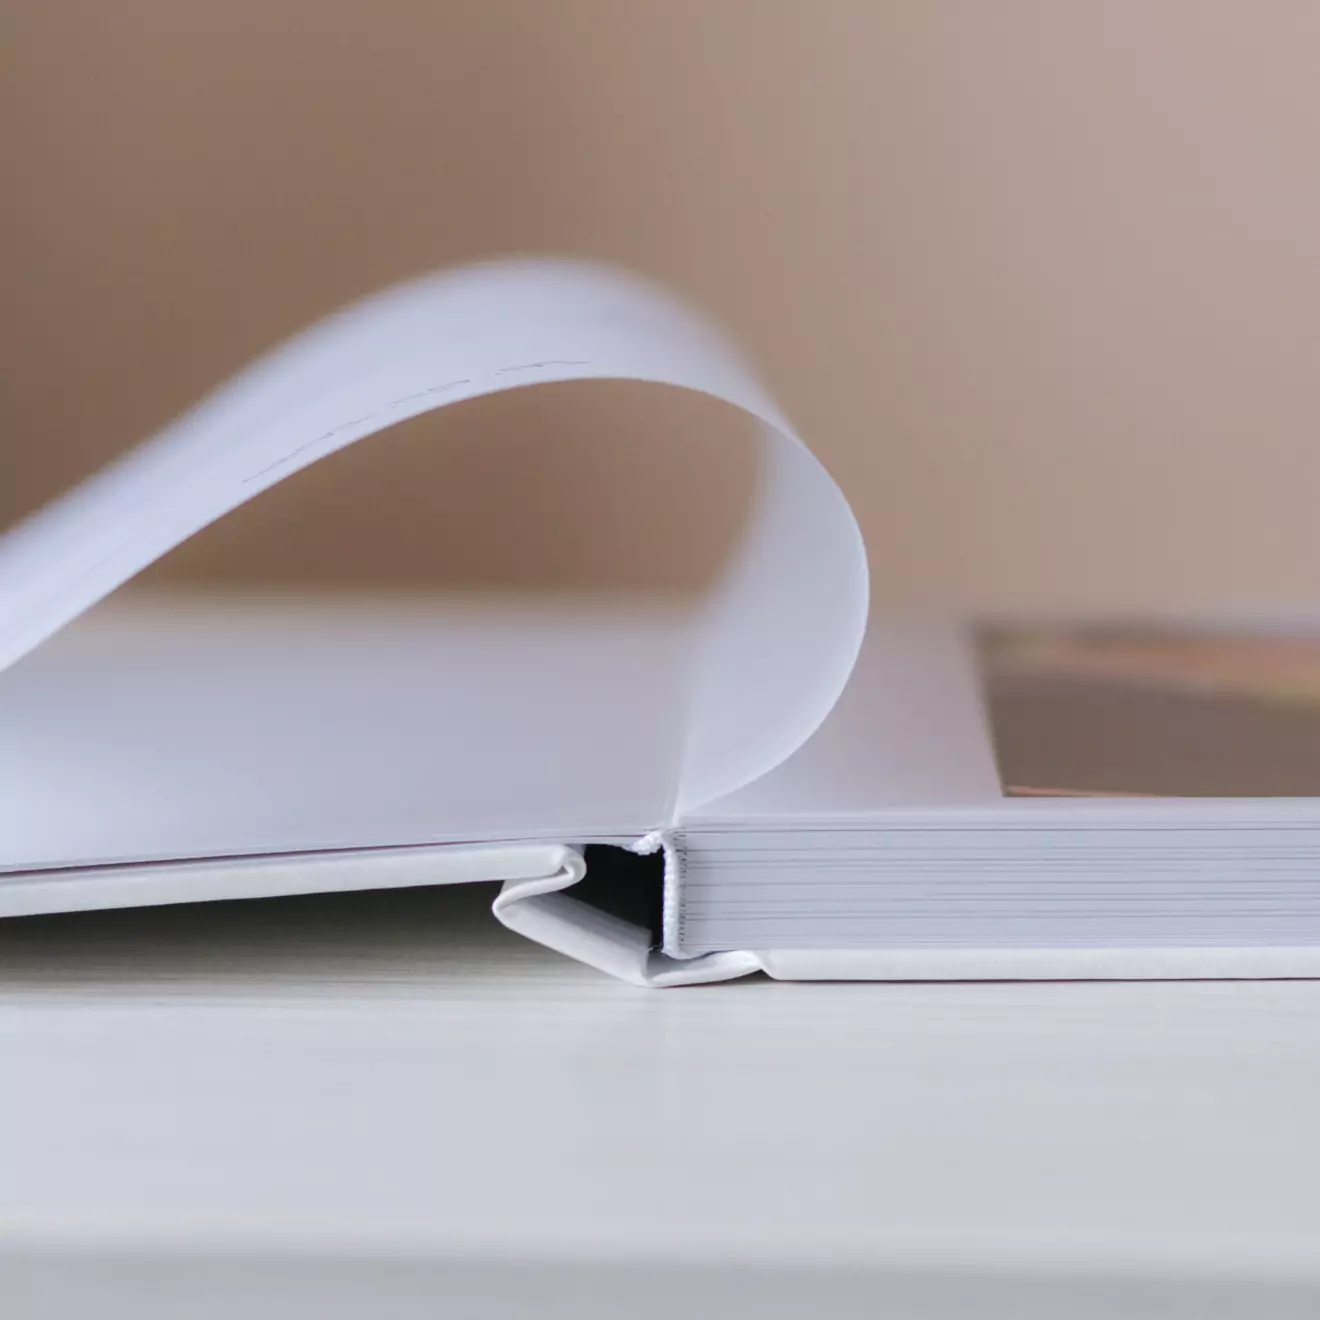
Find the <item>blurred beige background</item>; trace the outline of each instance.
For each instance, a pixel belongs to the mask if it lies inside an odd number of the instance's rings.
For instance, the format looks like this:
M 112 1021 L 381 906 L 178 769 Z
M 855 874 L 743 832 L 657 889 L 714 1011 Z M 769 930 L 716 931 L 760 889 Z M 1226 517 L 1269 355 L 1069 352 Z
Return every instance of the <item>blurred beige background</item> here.
M 766 2 L 719 0 L 549 0 L 407 3 L 391 0 L 16 0 L 7 7 L 6 410 L 0 447 L 0 521 L 12 520 L 160 425 L 261 349 L 348 299 L 427 267 L 513 251 L 561 251 L 627 262 L 700 300 L 738 334 L 859 510 L 882 600 L 958 606 L 1137 606 L 1320 600 L 1320 76 L 1320 5 L 1310 0 L 906 0 Z M 715 405 L 621 387 L 531 392 L 426 418 L 319 465 L 199 537 L 156 570 L 173 581 L 684 585 L 700 575 L 737 517 L 748 473 L 735 428 Z M 683 537 L 666 534 L 680 508 L 692 509 Z

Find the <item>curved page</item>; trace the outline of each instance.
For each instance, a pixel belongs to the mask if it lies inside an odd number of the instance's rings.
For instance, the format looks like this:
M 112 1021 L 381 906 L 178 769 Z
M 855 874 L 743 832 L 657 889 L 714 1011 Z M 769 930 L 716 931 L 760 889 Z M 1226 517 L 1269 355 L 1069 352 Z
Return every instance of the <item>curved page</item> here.
M 764 447 L 760 493 L 745 542 L 703 609 L 695 638 L 684 753 L 668 802 L 655 807 L 667 824 L 684 810 L 733 790 L 780 762 L 815 729 L 840 694 L 861 643 L 867 599 L 865 554 L 847 502 L 732 349 L 710 326 L 660 291 L 622 274 L 572 262 L 520 261 L 476 267 L 419 279 L 364 300 L 302 333 L 252 366 L 162 433 L 0 539 L 0 668 L 9 666 L 154 560 L 225 513 L 321 457 L 412 416 L 452 402 L 531 384 L 580 378 L 626 378 L 690 388 L 730 402 L 759 420 Z

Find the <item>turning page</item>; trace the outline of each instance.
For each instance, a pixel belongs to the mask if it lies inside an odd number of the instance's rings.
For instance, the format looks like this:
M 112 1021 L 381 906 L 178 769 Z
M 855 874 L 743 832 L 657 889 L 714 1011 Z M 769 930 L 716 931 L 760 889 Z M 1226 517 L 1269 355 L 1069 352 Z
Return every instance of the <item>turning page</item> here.
M 632 836 L 661 828 L 756 778 L 791 754 L 821 722 L 843 690 L 866 628 L 867 568 L 861 537 L 844 497 L 731 346 L 702 318 L 651 285 L 611 270 L 565 261 L 512 261 L 424 277 L 362 301 L 293 338 L 130 454 L 0 539 L 0 724 L 0 868 L 8 870 L 130 860 L 435 842 Z M 545 382 L 608 378 L 646 381 L 708 393 L 751 415 L 760 436 L 760 486 L 741 545 L 694 619 L 662 641 L 623 617 L 593 629 L 563 618 L 378 621 L 353 643 L 288 619 L 256 628 L 176 620 L 156 633 L 53 635 L 147 565 L 214 520 L 324 456 L 415 415 L 465 399 Z M 496 672 L 502 700 L 484 699 Z

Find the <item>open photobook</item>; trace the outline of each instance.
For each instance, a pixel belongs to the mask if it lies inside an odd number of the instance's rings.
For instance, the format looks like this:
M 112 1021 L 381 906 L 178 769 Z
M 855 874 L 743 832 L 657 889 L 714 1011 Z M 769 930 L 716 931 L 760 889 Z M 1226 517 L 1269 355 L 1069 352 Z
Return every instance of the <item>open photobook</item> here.
M 393 886 L 503 880 L 495 912 L 512 929 L 637 984 L 720 980 L 760 969 L 783 978 L 941 978 L 1320 975 L 1320 630 L 1295 621 L 1250 628 L 1202 625 L 969 627 L 955 622 L 870 616 L 866 551 L 846 499 L 721 334 L 666 294 L 619 273 L 570 262 L 508 262 L 421 278 L 354 305 L 272 352 L 157 436 L 0 539 L 0 915 Z M 712 590 L 688 609 L 548 600 L 439 606 L 97 602 L 196 531 L 317 459 L 407 418 L 455 401 L 547 381 L 635 379 L 706 393 L 747 413 L 760 435 L 758 485 L 743 537 Z

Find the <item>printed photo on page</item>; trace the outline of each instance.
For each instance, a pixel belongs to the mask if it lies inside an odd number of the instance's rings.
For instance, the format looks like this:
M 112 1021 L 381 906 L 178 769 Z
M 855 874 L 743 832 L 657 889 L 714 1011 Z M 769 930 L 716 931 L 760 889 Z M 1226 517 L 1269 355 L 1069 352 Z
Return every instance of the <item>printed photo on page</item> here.
M 980 636 L 980 658 L 1001 783 L 1007 796 L 1140 796 L 1291 797 L 1320 795 L 1320 625 L 1282 629 L 1139 624 L 1063 625 L 986 629 Z

